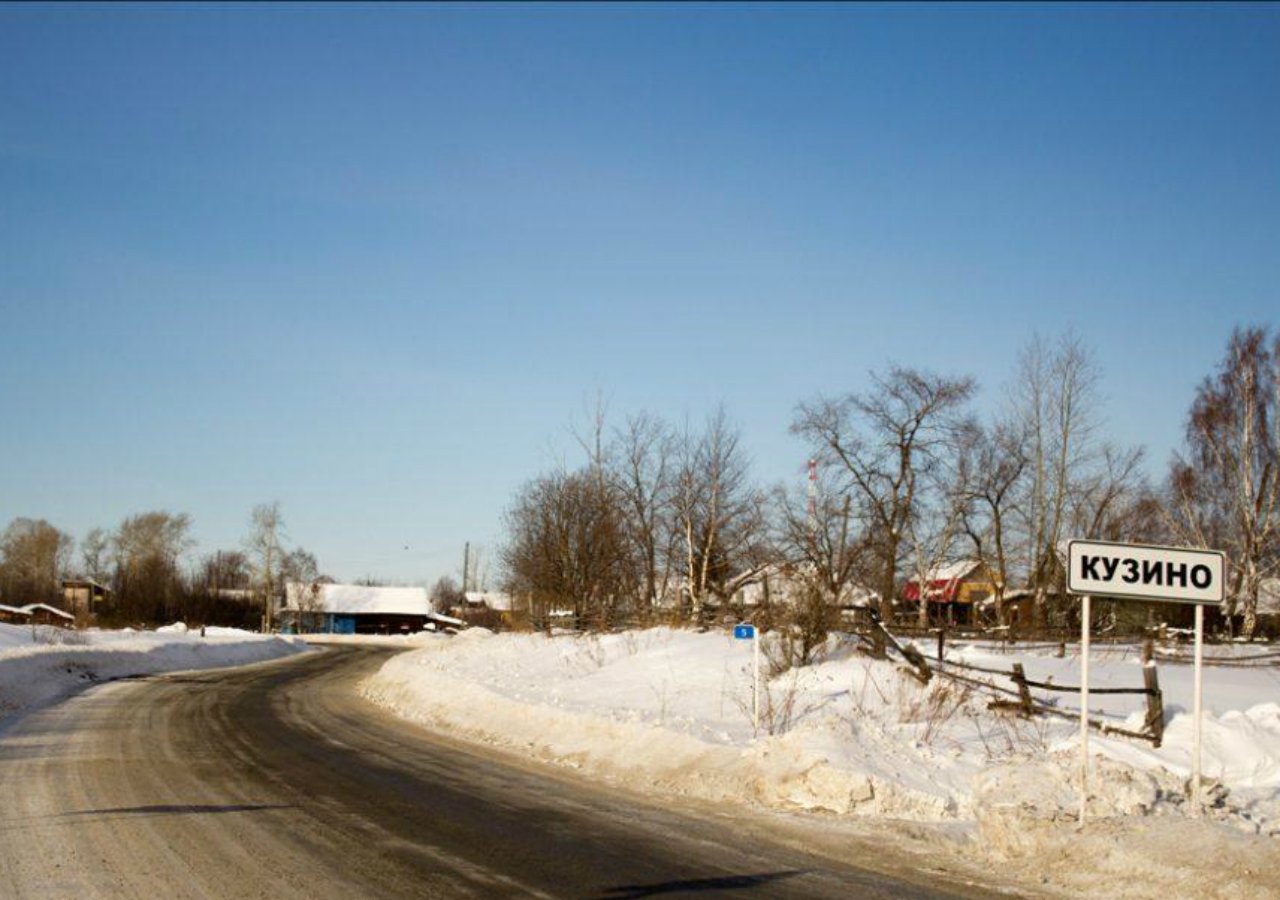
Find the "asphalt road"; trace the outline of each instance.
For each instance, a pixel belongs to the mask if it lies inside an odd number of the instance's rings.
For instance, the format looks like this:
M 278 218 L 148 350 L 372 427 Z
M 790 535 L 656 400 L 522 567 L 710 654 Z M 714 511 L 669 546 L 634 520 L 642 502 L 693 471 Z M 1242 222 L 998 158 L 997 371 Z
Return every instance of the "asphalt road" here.
M 962 888 L 941 888 L 909 875 L 891 878 L 778 842 L 730 818 L 676 811 L 431 736 L 370 705 L 354 692 L 357 681 L 385 659 L 388 651 L 336 647 L 288 661 L 234 670 L 152 677 L 109 684 L 24 718 L 0 731 L 0 896 L 22 898 L 153 898 L 551 897 L 619 900 L 658 896 L 827 897 L 936 897 L 975 894 Z

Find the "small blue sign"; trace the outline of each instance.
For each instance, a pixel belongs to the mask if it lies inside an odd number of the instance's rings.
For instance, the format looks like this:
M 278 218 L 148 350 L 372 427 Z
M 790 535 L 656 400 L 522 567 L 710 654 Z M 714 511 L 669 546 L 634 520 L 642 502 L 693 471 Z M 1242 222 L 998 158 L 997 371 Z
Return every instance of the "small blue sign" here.
M 740 624 L 734 626 L 734 638 L 740 640 L 748 640 L 753 638 L 755 634 L 755 629 L 753 625 L 749 624 Z

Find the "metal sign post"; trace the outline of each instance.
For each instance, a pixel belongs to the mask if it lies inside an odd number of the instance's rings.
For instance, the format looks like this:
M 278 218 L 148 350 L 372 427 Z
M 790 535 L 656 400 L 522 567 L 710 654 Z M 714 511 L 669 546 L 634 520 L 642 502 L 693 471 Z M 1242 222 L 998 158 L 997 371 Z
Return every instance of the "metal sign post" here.
M 1194 718 L 1193 735 L 1191 788 L 1193 816 L 1201 815 L 1201 751 L 1202 729 L 1202 669 L 1203 647 L 1203 606 L 1196 605 L 1195 614 L 1194 684 L 1193 705 Z
M 758 629 L 752 624 L 739 624 L 734 627 L 734 638 L 738 640 L 751 640 L 753 657 L 753 693 L 752 697 L 753 727 L 756 736 L 759 732 L 760 698 L 760 654 Z
M 1220 604 L 1224 597 L 1226 562 L 1222 551 L 1075 540 L 1068 543 L 1067 589 L 1082 596 L 1082 634 L 1081 739 L 1082 755 L 1080 826 L 1084 825 L 1088 778 L 1088 654 L 1090 595 L 1195 605 L 1194 717 L 1190 791 L 1192 815 L 1199 815 L 1201 803 L 1202 675 L 1204 605 Z
M 1088 792 L 1089 770 L 1089 723 L 1088 719 L 1089 697 L 1089 661 L 1091 606 L 1091 596 L 1086 594 L 1082 596 L 1081 621 L 1081 650 L 1080 727 L 1081 753 L 1079 828 L 1083 829 L 1085 823 Z

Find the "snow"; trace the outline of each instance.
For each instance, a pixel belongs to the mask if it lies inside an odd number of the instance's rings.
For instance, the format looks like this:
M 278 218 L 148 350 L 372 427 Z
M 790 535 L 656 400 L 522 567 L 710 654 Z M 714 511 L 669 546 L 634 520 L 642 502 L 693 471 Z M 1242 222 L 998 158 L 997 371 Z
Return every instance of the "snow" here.
M 1117 893 L 1103 880 L 1107 866 L 1065 868 L 1078 802 L 1078 723 L 1068 718 L 1023 719 L 988 710 L 986 697 L 939 678 L 924 687 L 894 664 L 857 655 L 850 642 L 829 641 L 825 660 L 766 679 L 760 733 L 751 726 L 751 642 L 733 640 L 727 633 L 656 629 L 601 636 L 548 637 L 471 629 L 453 638 L 428 638 L 420 649 L 396 656 L 361 686 L 365 696 L 411 720 L 632 789 L 767 809 L 930 824 L 941 847 L 962 839 L 955 852 L 999 862 L 1072 889 L 1150 897 L 1188 887 L 1209 897 L 1216 889 L 1210 870 L 1190 872 L 1185 850 L 1189 833 L 1221 848 L 1220 859 L 1280 859 L 1280 671 L 1270 667 L 1206 669 L 1203 770 L 1210 783 L 1203 819 L 1189 820 L 1186 780 L 1190 764 L 1191 667 L 1162 662 L 1158 670 L 1167 708 L 1164 746 L 1093 733 L 1089 844 L 1113 860 L 1126 859 L 1147 875 L 1139 885 Z M 1006 650 L 991 643 L 956 646 L 953 658 L 1005 670 L 1020 661 L 1032 679 L 1077 685 L 1080 661 L 1047 648 Z M 1091 658 L 1091 684 L 1140 688 L 1143 677 L 1136 647 L 1097 649 Z M 1142 726 L 1143 697 L 1096 694 L 1090 711 L 1118 725 Z M 1253 874 L 1243 873 L 1246 895 L 1262 896 Z M 1075 710 L 1076 694 L 1055 694 L 1060 709 Z
M 181 622 L 152 632 L 84 630 L 80 631 L 52 627 L 0 624 L 0 725 L 10 716 L 56 701 L 100 682 L 128 676 L 249 664 L 283 657 L 305 650 L 304 643 L 227 628 L 208 628 L 204 639 L 195 632 L 190 634 Z
M 384 614 L 427 615 L 430 609 L 425 588 L 417 587 L 388 587 L 342 584 L 324 584 L 314 586 L 319 588 L 317 611 L 341 614 Z M 299 596 L 309 595 L 313 586 L 291 583 L 287 587 L 287 609 L 299 610 Z

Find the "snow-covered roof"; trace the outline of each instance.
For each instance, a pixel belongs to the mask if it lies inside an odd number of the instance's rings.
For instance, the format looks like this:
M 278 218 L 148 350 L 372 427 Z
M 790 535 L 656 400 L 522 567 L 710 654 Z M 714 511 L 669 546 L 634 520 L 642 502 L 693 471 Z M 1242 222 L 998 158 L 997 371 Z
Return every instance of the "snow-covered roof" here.
M 6 613 L 30 616 L 30 612 L 26 609 L 0 604 L 0 613 Z
M 344 614 L 427 615 L 430 611 L 426 589 L 421 587 L 389 587 L 343 584 L 326 584 L 316 585 L 289 583 L 286 587 L 286 609 L 295 610 L 305 609 L 323 612 Z M 315 588 L 315 603 L 310 602 Z
M 464 593 L 467 603 L 473 605 L 485 605 L 488 609 L 498 611 L 511 611 L 513 607 L 511 595 L 501 592 L 469 592 Z
M 965 559 L 935 567 L 926 572 L 926 581 L 930 583 L 943 582 L 948 582 L 965 577 L 981 565 L 980 561 L 971 559 Z
M 62 618 L 74 621 L 75 616 L 51 605 L 40 603 L 26 605 L 19 610 L 28 614 L 33 614 L 38 611 L 45 611 Z

